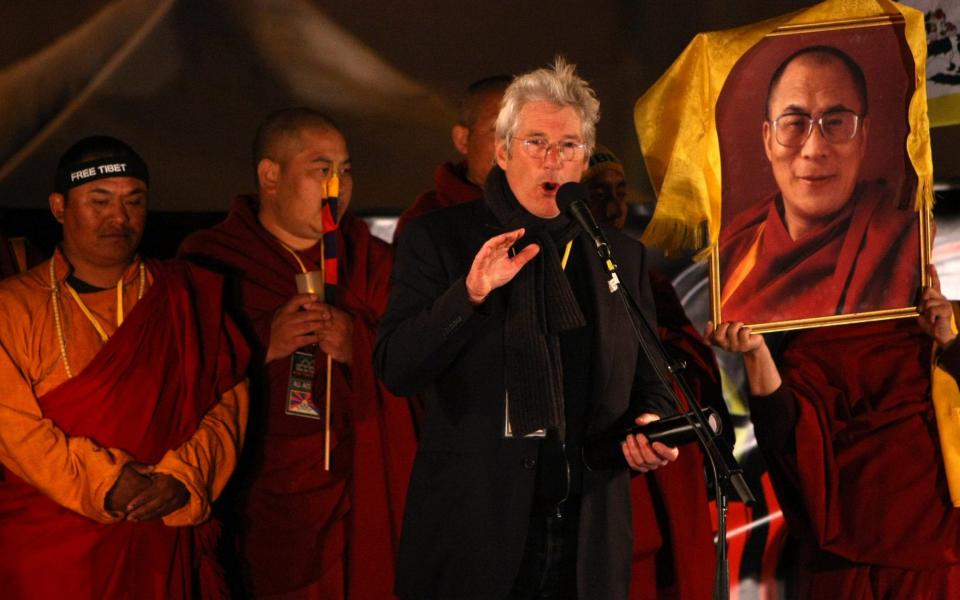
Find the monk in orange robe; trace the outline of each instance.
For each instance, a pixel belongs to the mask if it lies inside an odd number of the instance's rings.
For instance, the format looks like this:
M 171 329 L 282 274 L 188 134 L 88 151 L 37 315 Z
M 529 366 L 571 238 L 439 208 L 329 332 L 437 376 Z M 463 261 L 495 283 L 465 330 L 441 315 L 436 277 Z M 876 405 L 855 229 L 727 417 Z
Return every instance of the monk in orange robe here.
M 771 79 L 767 101 L 767 116 L 762 128 L 765 149 L 780 193 L 724 224 L 719 241 L 721 285 L 721 312 L 723 320 L 764 323 L 913 306 L 920 283 L 919 227 L 916 211 L 899 208 L 897 200 L 882 182 L 862 181 L 860 173 L 870 127 L 866 81 L 861 68 L 847 55 L 833 47 L 813 46 L 796 52 L 782 63 Z
M 247 384 L 243 376 L 248 350 L 235 325 L 223 316 L 221 277 L 185 264 L 144 261 L 135 256 L 146 216 L 147 166 L 129 146 L 113 138 L 84 138 L 64 154 L 58 168 L 57 191 L 49 197 L 54 216 L 63 224 L 64 242 L 49 260 L 0 284 L 0 556 L 0 580 L 5 598 L 159 598 L 223 597 L 224 585 L 212 553 L 218 529 L 209 519 L 211 505 L 232 473 L 242 440 L 247 410 Z

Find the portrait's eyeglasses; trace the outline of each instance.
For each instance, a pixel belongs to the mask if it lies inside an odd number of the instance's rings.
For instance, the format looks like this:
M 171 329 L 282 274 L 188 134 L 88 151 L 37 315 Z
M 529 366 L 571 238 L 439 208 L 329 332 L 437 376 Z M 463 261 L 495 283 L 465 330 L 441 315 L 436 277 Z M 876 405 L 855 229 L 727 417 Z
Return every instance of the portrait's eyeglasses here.
M 798 113 L 784 114 L 771 121 L 775 134 L 776 141 L 782 146 L 794 148 L 803 146 L 812 133 L 814 124 L 818 125 L 819 129 L 825 140 L 832 144 L 841 144 L 852 140 L 856 135 L 860 127 L 861 116 L 848 109 L 825 112 L 818 118 L 814 119 L 810 114 Z
M 551 150 L 556 149 L 556 154 L 559 160 L 566 161 L 582 158 L 585 147 L 585 143 L 580 143 L 570 140 L 552 143 L 548 143 L 546 139 L 538 137 L 520 139 L 525 152 L 530 157 L 536 159 L 544 159 Z

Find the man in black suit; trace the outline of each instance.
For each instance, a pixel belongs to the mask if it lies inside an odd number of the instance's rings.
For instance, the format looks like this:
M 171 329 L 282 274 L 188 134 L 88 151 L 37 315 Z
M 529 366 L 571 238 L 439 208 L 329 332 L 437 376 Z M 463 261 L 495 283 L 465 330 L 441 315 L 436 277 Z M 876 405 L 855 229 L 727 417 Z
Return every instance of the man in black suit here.
M 666 391 L 641 352 L 622 302 L 607 291 L 605 274 L 588 238 L 557 209 L 556 191 L 564 182 L 579 181 L 594 142 L 600 102 L 571 66 L 558 57 L 554 66 L 520 76 L 508 87 L 496 125 L 496 164 L 486 181 L 484 199 L 427 214 L 411 222 L 399 246 L 388 307 L 380 329 L 374 360 L 377 372 L 389 388 L 401 394 L 425 393 L 427 403 L 419 450 L 410 484 L 398 561 L 396 593 L 402 598 L 585 598 L 626 599 L 629 591 L 631 547 L 630 469 L 645 472 L 677 459 L 678 451 L 635 434 L 623 437 L 623 462 L 591 471 L 582 464 L 580 450 L 586 438 L 671 413 Z M 654 314 L 642 245 L 611 230 L 607 235 L 620 264 L 620 277 L 653 322 Z

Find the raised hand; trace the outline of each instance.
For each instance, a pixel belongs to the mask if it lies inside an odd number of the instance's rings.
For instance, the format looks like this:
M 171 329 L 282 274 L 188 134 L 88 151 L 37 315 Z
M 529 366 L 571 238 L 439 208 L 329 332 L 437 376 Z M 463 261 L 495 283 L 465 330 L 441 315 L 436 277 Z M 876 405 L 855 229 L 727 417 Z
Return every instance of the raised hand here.
M 540 250 L 539 244 L 531 244 L 511 257 L 510 250 L 524 234 L 524 229 L 522 228 L 488 239 L 480 249 L 474 259 L 466 279 L 466 285 L 470 300 L 473 304 L 478 305 L 484 302 L 489 293 L 511 281 L 516 275 Z
M 951 302 L 944 297 L 940 291 L 940 281 L 935 267 L 931 264 L 928 268 L 930 273 L 931 285 L 924 288 L 920 301 L 918 323 L 921 328 L 936 341 L 939 346 L 943 348 L 951 344 L 956 337 L 951 326 L 952 307 Z

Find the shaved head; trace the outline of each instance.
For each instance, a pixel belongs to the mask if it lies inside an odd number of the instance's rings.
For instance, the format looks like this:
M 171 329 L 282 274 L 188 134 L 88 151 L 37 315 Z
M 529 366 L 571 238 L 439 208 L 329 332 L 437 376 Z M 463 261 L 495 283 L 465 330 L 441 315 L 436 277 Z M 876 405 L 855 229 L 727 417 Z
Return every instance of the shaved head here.
M 314 109 L 306 107 L 285 108 L 271 114 L 261 123 L 254 140 L 252 156 L 255 174 L 258 164 L 265 158 L 281 164 L 289 157 L 299 151 L 301 146 L 301 131 L 313 129 L 333 131 L 342 134 L 341 130 L 330 117 Z

